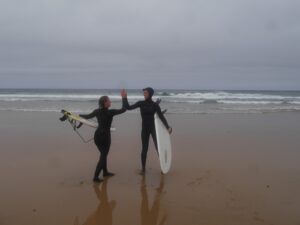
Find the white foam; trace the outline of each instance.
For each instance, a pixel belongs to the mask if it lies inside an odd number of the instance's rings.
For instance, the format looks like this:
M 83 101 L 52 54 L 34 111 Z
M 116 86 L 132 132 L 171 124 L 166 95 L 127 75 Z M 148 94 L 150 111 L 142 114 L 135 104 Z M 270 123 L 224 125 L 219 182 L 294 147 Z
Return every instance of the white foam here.
M 170 92 L 158 91 L 153 99 L 154 101 L 158 98 L 162 99 L 161 108 L 167 108 L 169 113 L 204 113 L 241 112 L 290 111 L 300 111 L 300 92 L 237 92 L 215 91 L 174 91 Z M 6 92 L 4 91 L 0 92 L 0 111 L 34 111 L 47 112 L 45 111 L 59 112 L 61 107 L 75 107 L 70 111 L 79 112 L 87 112 L 93 105 L 97 108 L 97 103 L 100 96 L 104 95 L 108 95 L 117 107 L 121 106 L 121 97 L 118 91 L 88 91 L 77 90 L 67 91 L 57 91 L 30 90 L 26 92 L 26 91 Z M 144 99 L 142 92 L 132 91 L 128 91 L 128 99 L 130 104 Z

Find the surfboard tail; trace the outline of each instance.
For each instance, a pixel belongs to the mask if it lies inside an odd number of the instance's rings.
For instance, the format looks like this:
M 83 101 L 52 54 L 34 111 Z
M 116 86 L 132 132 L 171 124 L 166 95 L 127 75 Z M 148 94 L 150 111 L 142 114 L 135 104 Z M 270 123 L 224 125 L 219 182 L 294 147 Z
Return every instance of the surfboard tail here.
M 68 116 L 64 115 L 60 118 L 58 119 L 63 122 L 68 119 L 67 118 L 67 117 Z
M 63 122 L 67 120 L 68 118 L 68 116 L 70 113 L 63 109 L 62 108 L 61 112 L 63 115 L 60 119 L 59 117 L 60 121 L 62 121 Z

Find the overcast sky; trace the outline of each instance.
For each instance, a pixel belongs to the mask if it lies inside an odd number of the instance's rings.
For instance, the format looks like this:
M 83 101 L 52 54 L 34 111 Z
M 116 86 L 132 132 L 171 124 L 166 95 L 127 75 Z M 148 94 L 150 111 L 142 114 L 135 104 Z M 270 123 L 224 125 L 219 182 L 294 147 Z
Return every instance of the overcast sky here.
M 0 88 L 125 88 L 138 88 L 151 85 L 156 88 L 209 89 L 300 89 L 300 0 L 162 0 L 16 0 L 0 0 Z

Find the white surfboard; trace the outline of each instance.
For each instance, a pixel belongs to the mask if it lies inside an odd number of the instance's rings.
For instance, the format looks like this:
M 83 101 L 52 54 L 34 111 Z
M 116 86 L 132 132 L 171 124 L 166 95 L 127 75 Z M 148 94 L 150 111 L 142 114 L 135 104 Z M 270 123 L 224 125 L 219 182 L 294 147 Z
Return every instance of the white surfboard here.
M 172 153 L 171 146 L 171 142 L 170 135 L 168 131 L 156 113 L 154 119 L 155 117 L 155 122 L 156 134 L 158 151 L 159 155 L 159 159 L 162 173 L 166 174 L 170 169 L 171 165 Z
M 96 128 L 98 127 L 98 123 L 94 121 L 88 120 L 84 118 L 83 118 L 76 114 L 65 110 L 60 111 L 65 115 L 70 123 L 72 120 L 77 121 L 81 123 L 91 127 Z M 113 131 L 117 130 L 114 128 L 109 129 L 112 131 Z

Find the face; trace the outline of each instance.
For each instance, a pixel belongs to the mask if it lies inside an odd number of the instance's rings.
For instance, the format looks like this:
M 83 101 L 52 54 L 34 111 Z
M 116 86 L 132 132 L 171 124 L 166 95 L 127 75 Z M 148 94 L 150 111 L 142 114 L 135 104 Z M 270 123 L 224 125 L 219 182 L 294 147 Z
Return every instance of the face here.
M 109 108 L 111 105 L 111 101 L 108 97 L 105 103 L 105 108 Z
M 144 97 L 146 99 L 150 98 L 149 97 L 149 92 L 146 90 L 143 91 Z

